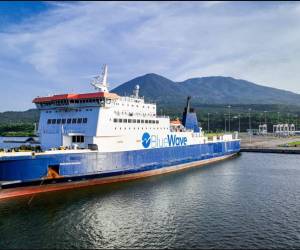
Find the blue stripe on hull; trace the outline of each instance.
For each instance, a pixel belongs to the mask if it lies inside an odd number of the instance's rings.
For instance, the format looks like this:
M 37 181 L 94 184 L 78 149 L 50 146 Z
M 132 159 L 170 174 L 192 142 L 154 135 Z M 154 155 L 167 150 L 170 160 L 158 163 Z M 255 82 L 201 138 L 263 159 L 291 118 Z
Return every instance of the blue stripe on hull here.
M 3 158 L 0 162 L 0 181 L 9 181 L 16 180 L 27 181 L 40 179 L 47 174 L 49 165 L 59 165 L 59 171 L 60 175 L 68 177 L 101 174 L 101 176 L 119 175 L 144 171 L 166 167 L 184 163 L 207 159 L 234 153 L 240 151 L 240 141 L 232 141 L 230 142 L 220 142 L 177 147 L 160 148 L 110 153 L 101 153 L 97 152 L 72 154 L 68 153 L 63 154 L 43 155 L 38 155 L 34 157 L 28 156 Z

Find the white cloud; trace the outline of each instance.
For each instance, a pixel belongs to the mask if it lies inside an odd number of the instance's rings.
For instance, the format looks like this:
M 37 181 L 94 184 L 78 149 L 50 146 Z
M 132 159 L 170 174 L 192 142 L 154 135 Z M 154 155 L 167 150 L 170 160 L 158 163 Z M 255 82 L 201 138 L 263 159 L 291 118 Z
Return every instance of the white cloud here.
M 239 3 L 214 1 L 216 2 L 104 2 L 54 3 L 55 8 L 29 19 L 23 23 L 10 28 L 10 32 L 0 33 L 0 70 L 2 77 L 0 81 L 1 88 L 9 83 L 10 88 L 4 92 L 0 91 L 0 99 L 6 100 L 1 109 L 23 109 L 28 106 L 24 103 L 37 95 L 73 91 L 90 91 L 88 76 L 98 73 L 102 63 L 108 63 L 110 67 L 110 82 L 115 86 L 139 75 L 154 72 L 178 81 L 193 77 L 216 75 L 231 76 L 290 90 L 300 92 L 300 76 L 299 69 L 300 37 L 298 26 L 300 20 L 299 3 Z M 10 105 L 8 95 L 21 95 L 20 100 Z

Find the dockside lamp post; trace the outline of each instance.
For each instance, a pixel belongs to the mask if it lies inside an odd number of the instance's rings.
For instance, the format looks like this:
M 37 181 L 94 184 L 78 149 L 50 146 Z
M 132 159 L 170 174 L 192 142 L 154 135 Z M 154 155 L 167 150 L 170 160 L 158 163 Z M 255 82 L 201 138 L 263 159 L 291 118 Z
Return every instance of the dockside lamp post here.
M 238 116 L 233 116 L 233 119 L 238 119 L 238 133 L 240 133 L 240 114 L 236 115 Z
M 264 111 L 265 117 L 265 124 L 267 124 L 267 120 L 266 115 L 268 111 Z
M 229 105 L 228 104 L 229 114 L 229 128 L 228 129 L 230 134 L 230 128 L 231 130 L 230 125 L 230 110 L 231 106 Z
M 226 134 L 226 114 L 224 114 L 224 130 Z
M 238 114 L 239 122 L 239 135 L 240 133 L 240 113 Z
M 251 108 L 248 109 L 249 113 L 249 135 L 250 145 L 251 143 L 251 138 L 252 134 L 251 125 Z
M 210 113 L 208 113 L 208 134 L 210 130 L 210 128 L 209 117 Z

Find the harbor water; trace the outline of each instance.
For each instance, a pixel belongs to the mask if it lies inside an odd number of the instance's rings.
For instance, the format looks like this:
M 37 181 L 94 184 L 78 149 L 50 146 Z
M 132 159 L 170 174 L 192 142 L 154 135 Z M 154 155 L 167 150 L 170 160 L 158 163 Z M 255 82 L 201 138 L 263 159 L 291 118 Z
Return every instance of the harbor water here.
M 175 173 L 128 182 L 68 191 L 61 191 L 13 200 L 0 202 L 0 248 L 39 248 L 163 248 L 300 248 L 300 174 L 299 155 L 262 154 L 258 153 L 244 153 L 234 159 Z

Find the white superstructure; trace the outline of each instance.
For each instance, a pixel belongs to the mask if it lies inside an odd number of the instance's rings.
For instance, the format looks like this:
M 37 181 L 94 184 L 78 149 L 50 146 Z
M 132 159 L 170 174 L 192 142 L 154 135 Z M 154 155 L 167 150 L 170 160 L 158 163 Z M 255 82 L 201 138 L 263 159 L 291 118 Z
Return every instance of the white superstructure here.
M 84 94 L 74 94 L 56 95 L 48 97 L 39 97 L 33 100 L 40 112 L 39 133 L 41 145 L 44 150 L 61 147 L 73 149 L 88 149 L 88 148 L 102 152 L 111 152 L 135 150 L 140 149 L 179 146 L 207 143 L 208 139 L 201 131 L 195 132 L 191 129 L 187 129 L 180 124 L 170 123 L 170 118 L 167 116 L 158 116 L 157 113 L 156 103 L 146 103 L 144 98 L 139 96 L 139 85 L 133 91 L 133 95 L 123 97 L 108 91 L 107 82 L 107 67 L 105 65 L 101 80 L 98 76 L 92 84 L 97 90 L 97 92 Z M 220 140 L 232 140 L 232 135 L 226 135 L 217 139 Z

